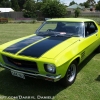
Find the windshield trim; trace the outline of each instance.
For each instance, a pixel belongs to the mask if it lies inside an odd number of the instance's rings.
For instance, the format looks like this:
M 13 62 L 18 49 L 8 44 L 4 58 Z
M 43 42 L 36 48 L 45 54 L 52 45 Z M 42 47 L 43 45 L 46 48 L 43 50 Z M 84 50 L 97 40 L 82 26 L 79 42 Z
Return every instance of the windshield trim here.
M 44 21 L 40 26 L 35 32 L 37 35 L 39 31 L 42 27 L 43 25 L 44 27 L 44 24 L 48 21 Z

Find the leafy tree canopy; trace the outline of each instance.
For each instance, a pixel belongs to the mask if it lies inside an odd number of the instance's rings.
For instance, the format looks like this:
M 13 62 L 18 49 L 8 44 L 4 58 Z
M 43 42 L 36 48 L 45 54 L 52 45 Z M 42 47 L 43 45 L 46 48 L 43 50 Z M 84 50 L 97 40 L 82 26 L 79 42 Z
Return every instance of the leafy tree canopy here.
M 0 0 L 0 7 L 11 7 L 11 2 L 8 0 Z
M 57 0 L 49 0 L 49 1 L 43 4 L 41 10 L 44 16 L 46 17 L 53 18 L 60 17 L 64 17 L 65 16 L 67 11 L 65 6 L 62 4 Z
M 73 1 L 71 2 L 70 2 L 69 6 L 73 5 L 74 4 L 78 4 L 74 1 Z
M 35 1 L 33 0 L 27 0 L 24 5 L 25 6 L 23 6 L 25 10 L 24 13 L 24 17 L 29 17 L 27 18 L 31 17 L 35 17 L 36 8 L 35 3 Z
M 20 11 L 20 8 L 18 4 L 18 0 L 11 0 L 11 7 L 16 11 Z
M 96 3 L 95 0 L 87 0 L 87 2 L 88 2 L 90 6 L 95 6 Z
M 21 11 L 23 8 L 23 6 L 27 0 L 18 0 L 18 4 L 20 8 Z
M 99 0 L 96 5 L 96 10 L 99 10 L 100 12 L 100 0 Z
M 84 8 L 89 8 L 90 6 L 90 2 L 89 4 L 88 0 L 87 1 L 79 4 L 79 5 L 84 6 L 86 7 Z

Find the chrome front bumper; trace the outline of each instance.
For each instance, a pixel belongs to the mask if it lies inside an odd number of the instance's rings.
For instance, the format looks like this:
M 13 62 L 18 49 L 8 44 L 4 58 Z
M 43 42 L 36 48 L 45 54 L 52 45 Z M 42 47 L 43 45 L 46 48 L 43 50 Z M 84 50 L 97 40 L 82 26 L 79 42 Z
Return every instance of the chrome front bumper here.
M 26 76 L 37 78 L 46 80 L 55 82 L 60 80 L 61 79 L 61 75 L 56 76 L 52 76 L 48 75 L 50 76 L 47 75 L 37 74 L 26 72 L 13 69 L 1 63 L 0 62 L 0 66 L 7 69 L 12 70 L 16 72 L 24 74 Z

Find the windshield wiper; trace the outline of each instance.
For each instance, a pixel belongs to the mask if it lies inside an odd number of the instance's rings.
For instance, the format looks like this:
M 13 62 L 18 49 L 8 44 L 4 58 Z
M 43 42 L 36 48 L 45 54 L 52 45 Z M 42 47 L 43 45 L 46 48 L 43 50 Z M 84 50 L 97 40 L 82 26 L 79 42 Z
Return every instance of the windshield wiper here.
M 58 37 L 56 36 L 63 37 L 70 37 L 74 36 L 75 37 L 79 37 L 77 35 L 73 35 L 73 33 L 71 33 L 67 34 L 69 33 L 61 34 L 61 32 L 57 32 L 49 31 L 51 32 L 47 31 L 49 32 L 41 32 L 37 33 L 37 35 L 44 36 L 53 36 Z
M 71 36 L 75 37 L 79 37 L 78 34 L 72 33 L 67 33 L 66 35 L 70 37 L 73 37 Z
M 41 32 L 37 33 L 37 35 L 46 36 L 52 36 L 58 34 L 59 34 L 59 32 L 47 31 L 45 32 Z
M 46 36 L 53 35 L 53 33 L 49 32 L 40 32 L 38 33 L 37 34 L 37 35 Z
M 58 37 L 56 36 L 63 37 L 69 37 L 67 35 L 63 34 L 55 34 L 51 36 L 53 36 Z

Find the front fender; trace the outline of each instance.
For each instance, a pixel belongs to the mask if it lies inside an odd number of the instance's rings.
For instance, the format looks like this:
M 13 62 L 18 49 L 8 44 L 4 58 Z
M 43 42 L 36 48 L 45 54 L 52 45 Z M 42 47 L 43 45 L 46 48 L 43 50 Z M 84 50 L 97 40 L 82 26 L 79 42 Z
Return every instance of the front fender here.
M 57 67 L 57 74 L 61 74 L 62 79 L 65 75 L 69 66 L 74 60 L 78 60 L 78 65 L 80 62 L 81 57 L 82 56 L 78 55 L 74 57 L 68 61 L 67 61 L 61 65 Z M 65 60 L 65 59 L 64 58 L 64 60 Z

